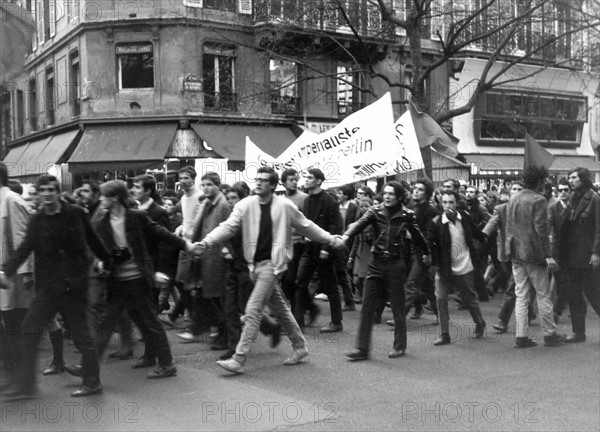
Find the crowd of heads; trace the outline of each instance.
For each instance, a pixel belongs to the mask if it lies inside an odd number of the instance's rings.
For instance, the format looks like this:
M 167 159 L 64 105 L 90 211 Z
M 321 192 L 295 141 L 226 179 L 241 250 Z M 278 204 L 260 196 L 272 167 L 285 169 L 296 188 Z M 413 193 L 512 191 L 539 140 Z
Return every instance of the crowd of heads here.
M 45 195 L 52 193 L 60 196 L 63 201 L 88 207 L 102 200 L 115 202 L 127 208 L 134 207 L 149 198 L 163 206 L 170 215 L 176 212 L 181 196 L 197 184 L 208 198 L 212 198 L 220 191 L 231 206 L 252 194 L 264 195 L 301 190 L 305 192 L 320 191 L 326 180 L 325 174 L 318 168 L 308 169 L 302 178 L 296 169 L 288 168 L 279 175 L 272 167 L 264 166 L 259 168 L 252 187 L 242 180 L 231 185 L 223 183 L 217 172 L 203 172 L 200 182 L 196 182 L 197 172 L 193 166 L 182 167 L 178 172 L 179 190 L 159 188 L 159 184 L 152 174 L 141 174 L 126 180 L 111 180 L 100 184 L 97 180 L 85 179 L 74 192 L 61 192 L 61 183 L 55 176 L 48 174 L 40 175 L 35 185 L 23 185 L 9 178 L 6 166 L 0 163 L 0 182 L 31 202 L 34 209 L 41 207 Z M 522 179 L 492 183 L 488 189 L 461 179 L 447 179 L 441 182 L 437 188 L 429 178 L 420 177 L 410 183 L 403 181 L 390 181 L 375 191 L 364 183 L 353 185 L 344 185 L 327 191 L 341 203 L 353 201 L 364 210 L 374 206 L 388 205 L 386 198 L 386 187 L 397 202 L 409 207 L 428 202 L 443 210 L 443 195 L 451 196 L 455 202 L 465 201 L 471 206 L 477 201 L 491 212 L 497 204 L 508 201 L 511 196 L 526 188 L 542 193 L 548 200 L 565 199 L 578 187 L 597 191 L 590 169 L 578 167 L 570 171 L 567 176 L 559 179 L 554 183 L 548 180 L 548 171 L 543 167 L 531 165 L 524 169 Z

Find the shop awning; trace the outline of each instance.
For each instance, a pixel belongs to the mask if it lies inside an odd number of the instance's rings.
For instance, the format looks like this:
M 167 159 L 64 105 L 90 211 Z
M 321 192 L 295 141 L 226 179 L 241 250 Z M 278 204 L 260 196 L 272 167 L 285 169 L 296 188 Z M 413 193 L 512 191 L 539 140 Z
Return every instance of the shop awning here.
M 17 147 L 13 147 L 6 156 L 3 161 L 7 168 L 9 177 L 14 177 L 19 170 L 19 161 L 26 150 L 30 144 L 29 142 L 24 144 Z
M 277 157 L 291 144 L 296 140 L 297 136 L 290 126 L 279 126 L 277 125 L 267 126 L 218 124 L 199 123 L 191 125 L 196 132 L 214 152 L 231 161 L 243 161 L 245 158 L 245 150 L 246 136 L 250 137 L 253 143 L 264 151 L 273 156 Z
M 127 124 L 95 125 L 86 127 L 79 144 L 69 160 L 69 171 L 121 170 L 147 169 L 160 167 L 175 135 L 178 123 L 146 123 L 144 124 Z
M 589 157 L 581 156 L 556 156 L 554 161 L 550 168 L 550 172 L 567 172 L 573 169 L 580 167 L 586 168 L 593 172 L 600 172 L 600 164 Z
M 51 135 L 47 137 L 33 141 L 29 144 L 19 159 L 10 175 L 12 177 L 20 177 L 45 173 L 52 167 L 53 163 L 49 164 L 45 163 L 46 158 L 43 157 L 45 149 L 53 138 Z

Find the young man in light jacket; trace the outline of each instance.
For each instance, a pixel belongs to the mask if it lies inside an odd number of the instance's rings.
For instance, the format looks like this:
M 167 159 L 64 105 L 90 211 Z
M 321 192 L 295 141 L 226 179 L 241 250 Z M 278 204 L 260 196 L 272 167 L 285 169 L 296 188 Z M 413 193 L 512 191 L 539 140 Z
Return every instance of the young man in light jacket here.
M 273 194 L 279 180 L 277 173 L 270 167 L 260 167 L 257 172 L 255 195 L 247 198 L 236 204 L 230 217 L 201 241 L 196 253 L 220 253 L 220 247 L 210 247 L 220 244 L 234 235 L 238 228 L 242 227 L 244 251 L 255 286 L 246 306 L 242 334 L 234 355 L 230 359 L 217 361 L 218 365 L 230 372 L 238 374 L 243 372 L 243 367 L 252 342 L 256 339 L 265 307 L 268 303 L 271 312 L 278 318 L 292 343 L 293 352 L 289 358 L 285 360 L 284 365 L 295 365 L 308 355 L 305 339 L 285 300 L 281 287 L 281 281 L 293 254 L 292 227 L 301 234 L 317 242 L 330 244 L 339 249 L 343 244 L 342 239 L 331 235 L 306 218 L 290 200 Z

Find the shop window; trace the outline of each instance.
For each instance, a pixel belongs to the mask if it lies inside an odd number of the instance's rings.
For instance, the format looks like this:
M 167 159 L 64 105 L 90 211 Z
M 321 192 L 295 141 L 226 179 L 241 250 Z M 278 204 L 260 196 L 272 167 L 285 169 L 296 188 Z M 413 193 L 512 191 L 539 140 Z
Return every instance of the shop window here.
M 154 68 L 153 47 L 152 43 L 144 43 L 140 44 L 124 44 L 116 46 L 116 52 L 117 56 L 119 89 L 147 88 L 154 88 Z

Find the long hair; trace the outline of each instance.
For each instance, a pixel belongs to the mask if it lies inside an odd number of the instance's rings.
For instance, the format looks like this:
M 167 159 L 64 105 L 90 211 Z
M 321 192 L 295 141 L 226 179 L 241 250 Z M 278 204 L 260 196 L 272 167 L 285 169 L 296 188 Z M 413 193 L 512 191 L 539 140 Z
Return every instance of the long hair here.
M 593 185 L 591 179 L 591 173 L 589 169 L 581 167 L 577 167 L 569 173 L 569 177 L 572 173 L 576 173 L 581 181 L 583 186 L 587 189 L 591 189 Z
M 106 182 L 100 185 L 100 190 L 102 195 L 106 197 L 111 198 L 116 197 L 121 205 L 127 208 L 131 207 L 130 193 L 127 187 L 127 183 L 121 180 L 114 180 Z

